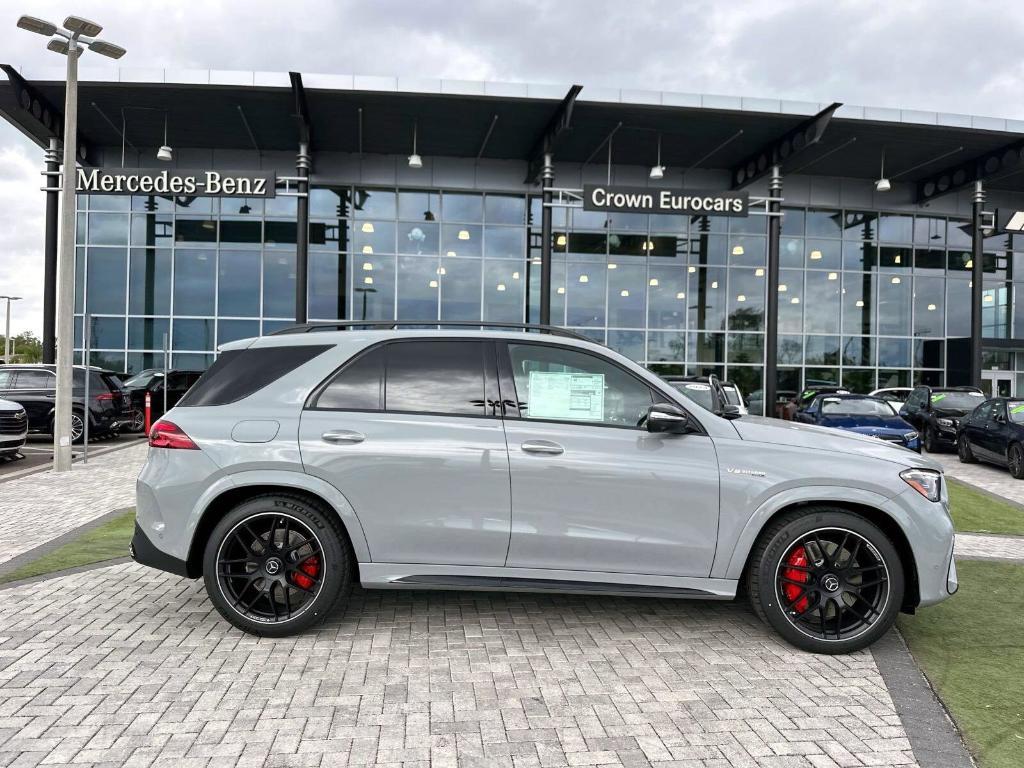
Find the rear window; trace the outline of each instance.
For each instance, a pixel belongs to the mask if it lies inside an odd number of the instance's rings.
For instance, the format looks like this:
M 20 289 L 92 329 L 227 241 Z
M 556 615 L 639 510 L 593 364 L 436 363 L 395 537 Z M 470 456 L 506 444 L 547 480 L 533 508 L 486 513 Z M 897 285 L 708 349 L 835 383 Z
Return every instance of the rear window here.
M 304 345 L 251 348 L 223 352 L 178 403 L 178 407 L 215 406 L 236 402 L 256 392 L 329 349 L 333 345 Z

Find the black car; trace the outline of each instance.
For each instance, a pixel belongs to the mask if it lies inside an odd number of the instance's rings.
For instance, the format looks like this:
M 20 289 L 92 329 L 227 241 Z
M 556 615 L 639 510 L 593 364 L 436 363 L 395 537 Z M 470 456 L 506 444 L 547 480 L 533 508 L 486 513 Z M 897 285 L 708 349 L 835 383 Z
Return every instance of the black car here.
M 170 370 L 166 374 L 160 369 L 147 369 L 127 380 L 124 384 L 130 399 L 131 415 L 130 422 L 125 428 L 134 431 L 143 431 L 145 424 L 145 394 L 150 392 L 151 400 L 151 423 L 155 423 L 164 413 L 164 392 L 166 383 L 166 398 L 167 410 L 175 406 L 188 390 L 201 376 L 203 372 Z
M 984 395 L 981 390 L 974 387 L 931 387 L 923 385 L 914 388 L 910 395 L 899 411 L 901 417 L 909 423 L 920 433 L 925 450 L 932 452 L 944 449 L 953 449 L 957 442 L 957 432 L 960 420 L 984 401 Z
M 21 404 L 26 411 L 29 432 L 52 433 L 56 387 L 55 365 L 33 364 L 29 365 L 12 365 L 0 367 L 0 397 Z M 119 378 L 109 371 L 93 367 L 89 371 L 89 399 L 90 433 L 98 435 L 116 432 L 129 418 L 130 411 L 128 397 Z M 86 370 L 84 366 L 75 366 L 73 370 L 72 414 L 72 442 L 81 442 L 84 436 L 85 392 Z
M 994 398 L 985 401 L 960 421 L 957 442 L 958 457 L 962 463 L 971 463 L 979 460 L 1007 467 L 1014 478 L 1024 480 L 1024 400 L 1013 398 Z

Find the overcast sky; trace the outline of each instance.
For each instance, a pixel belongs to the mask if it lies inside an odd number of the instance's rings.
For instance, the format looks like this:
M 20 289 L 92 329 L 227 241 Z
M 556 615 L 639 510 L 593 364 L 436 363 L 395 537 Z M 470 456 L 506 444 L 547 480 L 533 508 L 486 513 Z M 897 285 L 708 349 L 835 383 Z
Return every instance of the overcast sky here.
M 560 83 L 783 98 L 1024 118 L 1024 59 L 1019 54 L 1024 28 L 1019 2 L 964 3 L 958 0 L 769 0 L 717 2 L 690 0 L 600 2 L 596 0 L 286 0 L 73 0 L 6 0 L 0 13 L 0 59 L 21 67 L 31 81 L 34 69 L 63 63 L 58 55 L 45 50 L 45 39 L 14 28 L 18 14 L 27 13 L 59 22 L 71 12 L 97 21 L 105 26 L 104 37 L 129 49 L 122 66 L 402 75 Z M 0 126 L 0 293 L 24 296 L 12 311 L 12 332 L 41 331 L 43 220 L 42 151 L 3 122 Z

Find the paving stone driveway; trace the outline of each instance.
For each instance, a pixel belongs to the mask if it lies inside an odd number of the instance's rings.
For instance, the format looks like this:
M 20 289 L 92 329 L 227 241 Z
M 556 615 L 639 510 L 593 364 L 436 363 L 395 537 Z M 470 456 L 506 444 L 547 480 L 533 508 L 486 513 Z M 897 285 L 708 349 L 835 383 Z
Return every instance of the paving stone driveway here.
M 73 764 L 304 766 L 334 765 L 481 766 L 647 765 L 812 767 L 916 765 L 910 745 L 870 652 L 835 657 L 806 655 L 777 641 L 742 604 L 641 599 L 440 592 L 356 592 L 349 606 L 315 633 L 284 640 L 259 640 L 232 629 L 216 615 L 198 584 L 128 563 L 4 590 L 0 604 L 0 765 Z

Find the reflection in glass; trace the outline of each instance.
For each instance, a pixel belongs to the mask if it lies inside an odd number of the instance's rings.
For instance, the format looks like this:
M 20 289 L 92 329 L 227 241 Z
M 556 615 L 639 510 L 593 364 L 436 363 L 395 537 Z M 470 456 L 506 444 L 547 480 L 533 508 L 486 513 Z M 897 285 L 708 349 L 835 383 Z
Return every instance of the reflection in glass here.
M 86 312 L 93 314 L 125 314 L 125 275 L 127 267 L 127 250 L 123 248 L 88 248 L 87 261 Z
M 150 315 L 157 314 L 164 315 L 170 313 L 171 253 L 170 249 L 143 249 L 133 248 L 130 252 L 129 287 L 129 313 L 134 314 Z

